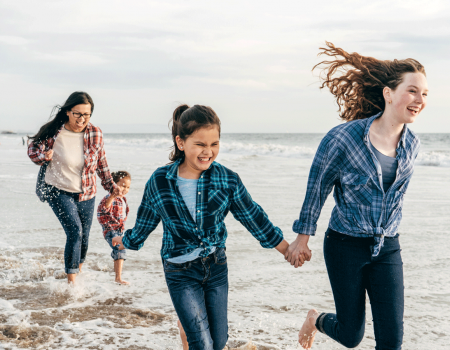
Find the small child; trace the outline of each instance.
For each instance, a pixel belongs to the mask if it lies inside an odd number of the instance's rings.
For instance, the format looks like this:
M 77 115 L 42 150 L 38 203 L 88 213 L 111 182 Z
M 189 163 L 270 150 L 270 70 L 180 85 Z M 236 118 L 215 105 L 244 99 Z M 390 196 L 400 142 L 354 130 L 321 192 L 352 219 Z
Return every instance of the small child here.
M 121 190 L 122 191 L 122 195 L 109 194 L 104 197 L 99 204 L 97 211 L 97 219 L 102 227 L 105 240 L 107 241 L 113 250 L 112 251 L 111 256 L 114 260 L 115 282 L 121 284 L 128 285 L 129 282 L 122 280 L 121 274 L 124 260 L 126 260 L 126 250 L 120 250 L 112 245 L 112 239 L 117 236 L 122 236 L 123 234 L 125 222 L 129 212 L 129 208 L 125 196 L 129 190 L 131 182 L 131 175 L 126 171 L 118 171 L 111 174 L 114 181 Z

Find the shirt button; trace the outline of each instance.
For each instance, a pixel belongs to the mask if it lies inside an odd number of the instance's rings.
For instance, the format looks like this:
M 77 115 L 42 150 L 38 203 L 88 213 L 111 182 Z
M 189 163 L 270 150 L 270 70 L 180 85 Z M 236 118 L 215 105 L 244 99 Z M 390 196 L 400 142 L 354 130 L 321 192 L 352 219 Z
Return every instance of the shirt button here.
M 203 245 L 203 242 L 201 242 L 200 245 Z
M 199 196 L 201 193 L 202 192 L 198 192 Z
M 200 213 L 200 210 L 196 211 L 199 213 Z
M 203 178 L 203 175 L 200 177 Z
M 195 230 L 197 231 L 198 229 L 196 226 Z

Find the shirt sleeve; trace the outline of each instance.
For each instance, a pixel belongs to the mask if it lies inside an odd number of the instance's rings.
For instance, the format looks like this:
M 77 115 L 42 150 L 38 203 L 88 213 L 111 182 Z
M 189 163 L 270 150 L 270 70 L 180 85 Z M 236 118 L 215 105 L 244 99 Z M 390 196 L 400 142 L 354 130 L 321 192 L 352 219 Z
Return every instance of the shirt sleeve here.
M 37 144 L 35 142 L 31 142 L 28 146 L 28 152 L 27 152 L 29 157 L 34 163 L 38 165 L 42 165 L 44 162 L 45 156 L 44 152 L 45 152 L 46 143 L 47 142 L 43 141 L 41 143 Z
M 112 205 L 108 208 L 105 206 L 107 197 L 104 197 L 100 202 L 97 209 L 97 218 L 100 224 L 103 225 L 107 224 L 111 221 L 111 217 L 113 205 Z
M 279 228 L 274 226 L 262 208 L 257 203 L 253 201 L 250 195 L 243 184 L 238 175 L 238 182 L 235 190 L 232 196 L 230 210 L 233 215 L 260 243 L 263 248 L 273 248 L 282 242 L 283 238 L 282 232 Z
M 114 182 L 109 169 L 105 153 L 103 140 L 101 140 L 101 144 L 98 158 L 96 171 L 101 180 L 101 183 L 104 189 L 110 193 L 114 192 L 113 191 L 117 186 Z
M 145 241 L 150 234 L 158 225 L 161 219 L 158 213 L 154 209 L 150 201 L 151 190 L 150 189 L 150 181 L 146 185 L 141 203 L 138 210 L 137 215 L 136 222 L 134 228 L 125 231 L 123 238 L 123 243 L 125 248 L 133 250 L 139 250 L 143 246 Z
M 317 228 L 317 222 L 324 204 L 334 185 L 339 175 L 339 164 L 344 161 L 340 155 L 341 153 L 335 139 L 327 135 L 322 141 L 318 148 L 310 170 L 305 198 L 302 207 L 298 220 L 294 220 L 293 231 L 299 234 L 310 235 L 314 236 Z

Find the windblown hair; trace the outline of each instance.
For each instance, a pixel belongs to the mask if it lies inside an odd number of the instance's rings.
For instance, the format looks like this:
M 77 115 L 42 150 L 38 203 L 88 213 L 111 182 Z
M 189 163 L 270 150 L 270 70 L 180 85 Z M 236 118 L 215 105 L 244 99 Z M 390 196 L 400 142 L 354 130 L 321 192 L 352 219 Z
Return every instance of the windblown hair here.
M 172 129 L 172 137 L 174 145 L 170 154 L 169 158 L 172 163 L 179 159 L 183 159 L 185 155 L 183 151 L 178 148 L 176 141 L 176 136 L 179 136 L 183 140 L 185 140 L 197 130 L 206 127 L 218 126 L 219 134 L 221 129 L 220 120 L 212 108 L 201 105 L 195 105 L 191 107 L 185 104 L 183 104 L 176 108 L 170 121 L 169 126 L 172 122 L 171 131 Z
M 411 58 L 400 60 L 379 60 L 372 57 L 363 56 L 357 53 L 349 53 L 340 48 L 335 47 L 331 42 L 326 42 L 326 47 L 320 48 L 321 52 L 317 55 L 326 55 L 334 58 L 333 60 L 323 61 L 313 67 L 313 70 L 319 66 L 323 66 L 321 76 L 322 84 L 320 88 L 328 87 L 334 96 L 339 107 L 339 114 L 341 119 L 345 121 L 368 118 L 385 109 L 385 100 L 383 94 L 384 87 L 388 87 L 394 91 L 403 80 L 404 74 L 409 73 L 421 73 L 426 75 L 424 67 L 418 61 Z
M 129 172 L 122 170 L 119 171 L 111 173 L 111 175 L 113 179 L 114 182 L 117 183 L 122 179 L 125 178 L 130 178 L 131 181 L 131 176 Z
M 73 92 L 68 98 L 65 102 L 63 106 L 57 105 L 53 108 L 48 122 L 42 126 L 36 135 L 29 137 L 33 142 L 38 143 L 54 136 L 61 127 L 62 125 L 66 123 L 69 119 L 66 112 L 71 110 L 75 106 L 81 104 L 91 104 L 91 114 L 94 110 L 94 104 L 92 98 L 85 92 Z

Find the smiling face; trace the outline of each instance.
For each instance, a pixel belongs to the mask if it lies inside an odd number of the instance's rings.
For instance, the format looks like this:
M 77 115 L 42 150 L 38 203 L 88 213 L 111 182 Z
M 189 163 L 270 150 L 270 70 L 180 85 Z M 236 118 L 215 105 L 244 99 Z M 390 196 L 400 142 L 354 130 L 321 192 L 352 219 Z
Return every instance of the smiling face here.
M 428 87 L 425 75 L 421 73 L 406 73 L 403 77 L 403 82 L 394 90 L 386 87 L 383 92 L 386 100 L 386 111 L 391 112 L 397 122 L 403 124 L 408 123 L 412 123 L 419 114 L 425 107 L 427 102 Z
M 71 110 L 66 112 L 67 116 L 69 117 L 69 121 L 65 125 L 68 130 L 75 132 L 83 132 L 89 122 L 91 113 L 91 104 L 80 104 L 75 106 Z
M 220 137 L 218 125 L 211 126 L 203 127 L 197 130 L 184 140 L 183 140 L 178 136 L 176 137 L 177 147 L 182 151 L 184 151 L 185 157 L 184 161 L 179 167 L 181 177 L 192 178 L 198 178 L 203 171 L 207 170 L 212 163 L 216 158 L 219 152 L 219 146 Z
M 129 191 L 131 183 L 131 181 L 130 177 L 125 177 L 121 179 L 116 183 L 119 188 L 120 188 L 122 192 L 122 196 L 125 196 Z

